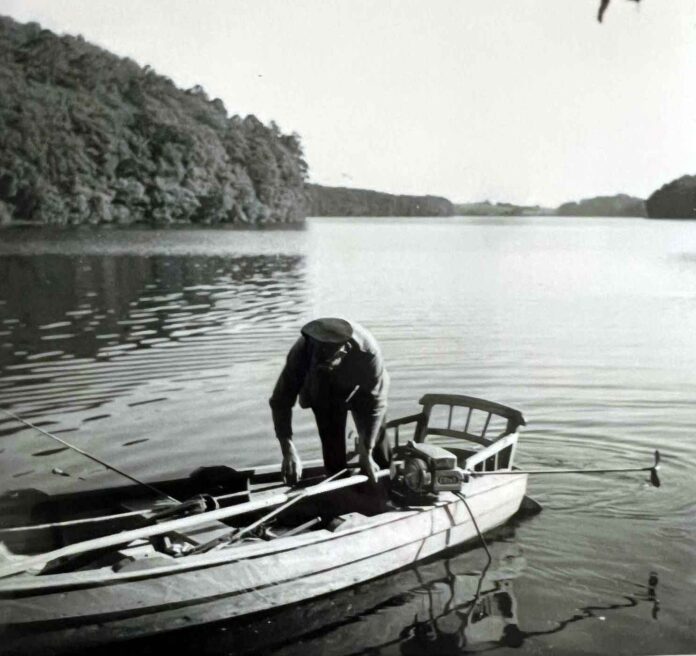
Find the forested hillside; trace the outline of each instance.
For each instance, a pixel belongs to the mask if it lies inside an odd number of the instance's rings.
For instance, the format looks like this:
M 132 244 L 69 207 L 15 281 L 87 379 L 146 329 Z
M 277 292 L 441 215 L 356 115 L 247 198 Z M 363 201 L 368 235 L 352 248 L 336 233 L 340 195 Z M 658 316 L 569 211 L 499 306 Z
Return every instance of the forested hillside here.
M 418 196 L 396 195 L 368 190 L 338 187 L 329 187 L 307 184 L 308 216 L 421 216 L 425 217 L 442 216 L 451 216 L 455 213 L 452 203 L 445 198 L 434 196 Z
M 210 100 L 200 87 L 180 91 L 170 80 L 130 60 L 120 58 L 85 42 L 81 37 L 57 36 L 35 24 L 22 25 L 0 16 L 0 223 L 27 221 L 41 224 L 132 223 L 164 224 L 178 221 L 199 223 L 289 221 L 303 218 L 305 206 L 304 185 L 307 170 L 298 136 L 282 134 L 276 125 L 265 126 L 253 116 L 228 116 L 221 99 Z
M 665 185 L 651 195 L 646 202 L 648 215 L 652 218 L 687 218 L 696 219 L 696 175 L 689 176 L 685 175 Z
M 562 204 L 556 209 L 556 214 L 560 216 L 611 217 L 646 217 L 645 200 L 624 194 L 618 194 L 613 196 L 600 196 Z
M 507 203 L 492 203 L 486 200 L 481 202 L 463 203 L 459 203 L 454 205 L 455 214 L 462 216 L 548 216 L 556 213 L 553 209 L 544 207 L 537 205 L 532 206 Z

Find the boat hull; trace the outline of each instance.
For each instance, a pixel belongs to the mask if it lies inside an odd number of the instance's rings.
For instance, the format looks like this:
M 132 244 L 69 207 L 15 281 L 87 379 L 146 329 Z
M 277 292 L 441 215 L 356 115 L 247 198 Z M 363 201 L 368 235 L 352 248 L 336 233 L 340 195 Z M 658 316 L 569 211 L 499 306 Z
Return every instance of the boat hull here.
M 437 505 L 389 511 L 373 517 L 346 514 L 344 522 L 334 531 L 320 530 L 293 537 L 227 549 L 198 556 L 176 559 L 173 565 L 133 571 L 98 571 L 16 578 L 0 581 L 0 626 L 5 630 L 3 649 L 8 653 L 55 652 L 146 635 L 261 612 L 323 595 L 393 572 L 478 537 L 476 528 L 464 503 L 453 495 L 445 494 Z M 519 508 L 526 490 L 526 474 L 490 476 L 473 479 L 464 486 L 467 502 L 482 533 L 505 523 Z

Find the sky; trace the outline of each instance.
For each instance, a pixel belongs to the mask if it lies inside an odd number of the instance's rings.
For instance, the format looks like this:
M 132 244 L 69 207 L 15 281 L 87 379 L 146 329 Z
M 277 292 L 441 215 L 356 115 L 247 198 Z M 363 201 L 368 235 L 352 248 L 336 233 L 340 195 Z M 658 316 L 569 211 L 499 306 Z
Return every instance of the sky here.
M 393 193 L 442 195 L 456 202 L 487 200 L 552 206 L 569 200 L 622 193 L 644 197 L 678 176 L 696 173 L 696 0 L 613 0 L 601 25 L 595 19 L 600 0 L 196 0 L 0 0 L 0 12 L 21 22 L 36 21 L 53 32 L 75 34 L 170 77 L 180 88 L 202 85 L 211 98 L 222 98 L 230 114 L 251 114 L 301 136 L 313 183 L 374 189 Z

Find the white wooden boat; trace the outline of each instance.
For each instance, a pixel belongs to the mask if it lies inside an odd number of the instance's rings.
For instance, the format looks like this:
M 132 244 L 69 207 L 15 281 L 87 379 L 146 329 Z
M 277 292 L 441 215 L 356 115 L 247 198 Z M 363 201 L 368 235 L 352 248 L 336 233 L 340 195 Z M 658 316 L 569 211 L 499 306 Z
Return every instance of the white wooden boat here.
M 405 568 L 398 572 L 316 599 L 285 607 L 274 612 L 166 634 L 129 644 L 129 654 L 136 656 L 158 653 L 196 653 L 200 656 L 226 654 L 267 654 L 281 652 L 312 654 L 392 653 L 409 654 L 450 654 L 462 652 L 465 644 L 468 651 L 479 651 L 504 641 L 507 627 L 518 623 L 514 582 L 524 571 L 526 561 L 519 551 L 506 542 L 488 543 L 494 558 L 491 565 L 478 572 L 472 572 L 472 567 L 481 563 L 481 558 L 456 552 Z M 459 651 L 446 639 L 453 635 L 465 636 L 458 641 Z M 495 530 L 496 537 L 514 531 L 513 527 Z
M 446 447 L 464 472 L 487 472 L 487 476 L 465 475 L 460 492 L 447 491 L 418 500 L 406 495 L 390 496 L 399 481 L 413 484 L 413 476 L 424 476 L 436 489 L 439 473 L 392 464 L 391 478 L 383 477 L 377 487 L 361 475 L 311 485 L 294 491 L 283 488 L 278 471 L 251 472 L 251 491 L 228 491 L 217 482 L 217 507 L 194 515 L 155 517 L 150 509 L 0 529 L 0 538 L 8 547 L 0 561 L 0 622 L 4 652 L 57 652 L 261 612 L 327 594 L 392 572 L 466 542 L 507 521 L 519 509 L 526 491 L 527 474 L 512 472 L 522 414 L 510 408 L 472 397 L 428 394 L 421 399 L 422 412 L 387 423 L 397 445 L 403 446 L 405 431 L 417 446 L 424 443 Z M 272 527 L 262 522 L 254 532 L 247 530 L 267 513 L 287 506 Z M 442 477 L 444 488 L 452 478 Z

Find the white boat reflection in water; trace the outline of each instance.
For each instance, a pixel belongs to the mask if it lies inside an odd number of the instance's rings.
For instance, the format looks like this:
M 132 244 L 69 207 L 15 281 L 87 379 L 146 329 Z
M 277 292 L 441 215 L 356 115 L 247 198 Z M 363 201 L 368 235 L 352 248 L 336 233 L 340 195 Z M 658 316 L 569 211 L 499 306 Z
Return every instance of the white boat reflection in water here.
M 523 647 L 530 638 L 559 633 L 571 625 L 586 620 L 601 620 L 612 611 L 650 603 L 653 619 L 657 618 L 659 603 L 656 593 L 658 575 L 650 573 L 647 585 L 637 586 L 638 591 L 617 601 L 578 608 L 566 617 L 555 621 L 521 612 L 517 595 L 524 585 L 519 579 L 525 574 L 526 562 L 519 546 L 509 541 L 514 535 L 514 527 L 509 525 L 496 531 L 494 537 L 500 540 L 489 544 L 494 560 L 482 571 L 471 570 L 482 559 L 478 549 L 456 553 L 445 559 L 434 560 L 338 593 L 244 621 L 239 620 L 186 630 L 165 636 L 134 641 L 129 644 L 129 656 L 141 656 L 167 650 L 194 651 L 201 656 L 226 653 L 247 655 L 273 654 L 280 656 L 297 656 L 311 654 L 351 655 L 356 654 L 402 654 L 406 656 L 446 656 Z M 99 656 L 111 656 L 112 650 L 101 648 Z M 112 646 L 113 654 L 119 653 L 119 646 Z M 361 636 L 361 644 L 356 644 L 356 634 Z

